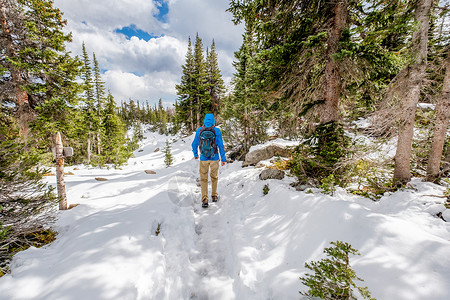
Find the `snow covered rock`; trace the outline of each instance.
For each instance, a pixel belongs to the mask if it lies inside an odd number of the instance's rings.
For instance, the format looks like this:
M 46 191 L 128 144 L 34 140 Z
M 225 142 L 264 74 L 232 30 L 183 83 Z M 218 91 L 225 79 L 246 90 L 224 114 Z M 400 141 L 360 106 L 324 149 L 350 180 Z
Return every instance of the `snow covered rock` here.
M 450 222 L 450 209 L 446 209 L 446 210 L 442 212 L 442 217 L 446 222 Z
M 283 179 L 285 175 L 284 172 L 285 171 L 274 169 L 266 169 L 264 170 L 263 170 L 259 176 L 259 177 L 261 180 L 274 179 L 279 179 L 279 180 Z
M 289 157 L 290 155 L 290 151 L 289 149 L 276 144 L 272 144 L 250 152 L 245 156 L 245 161 L 244 161 L 242 166 L 244 167 L 257 164 L 258 162 L 272 158 L 274 156 Z

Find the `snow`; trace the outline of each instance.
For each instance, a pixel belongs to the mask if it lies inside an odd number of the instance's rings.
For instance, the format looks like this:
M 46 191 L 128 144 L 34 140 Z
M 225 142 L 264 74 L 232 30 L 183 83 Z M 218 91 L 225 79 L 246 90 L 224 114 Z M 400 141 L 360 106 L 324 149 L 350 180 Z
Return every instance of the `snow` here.
M 299 141 L 291 141 L 280 138 L 276 138 L 276 139 L 268 141 L 266 143 L 258 145 L 255 145 L 250 148 L 249 152 L 252 152 L 261 149 L 270 145 L 276 145 L 282 147 L 294 147 L 298 145 L 299 143 Z
M 0 299 L 62 299 L 66 300 L 95 299 L 301 299 L 298 290 L 306 290 L 298 278 L 308 272 L 303 263 L 324 258 L 323 250 L 332 241 L 340 240 L 348 242 L 362 254 L 351 258 L 351 264 L 359 277 L 366 280 L 359 285 L 368 287 L 374 298 L 383 300 L 450 299 L 450 224 L 435 216 L 439 212 L 448 215 L 444 207 L 443 187 L 414 179 L 407 189 L 385 196 L 378 202 L 352 195 L 341 189 L 337 190 L 334 196 L 325 195 L 316 189 L 299 193 L 288 185 L 295 180 L 289 176 L 280 181 L 274 180 L 262 181 L 257 178 L 261 170 L 252 167 L 242 168 L 240 161 L 229 164 L 219 169 L 219 202 L 210 204 L 208 210 L 200 207 L 200 189 L 195 182 L 198 176 L 198 161 L 194 160 L 190 148 L 193 136 L 182 139 L 146 133 L 147 138 L 126 167 L 119 169 L 103 169 L 80 166 L 65 168 L 76 175 L 65 177 L 69 204 L 81 204 L 71 210 L 59 212 L 59 219 L 55 227 L 59 234 L 56 241 L 40 249 L 31 248 L 16 255 L 11 265 L 11 273 L 0 278 Z M 173 166 L 165 168 L 163 151 L 154 152 L 156 148 L 164 149 L 166 139 L 172 141 Z M 265 197 L 262 191 L 264 184 L 269 184 L 270 191 Z M 104 177 L 109 181 L 96 181 L 94 177 Z M 156 171 L 154 175 L 144 173 L 149 169 Z M 55 186 L 55 178 L 48 178 L 49 182 Z M 161 233 L 155 234 L 159 224 Z
M 435 104 L 425 103 L 419 103 L 418 102 L 417 107 L 424 110 L 435 110 L 435 106 L 436 106 Z

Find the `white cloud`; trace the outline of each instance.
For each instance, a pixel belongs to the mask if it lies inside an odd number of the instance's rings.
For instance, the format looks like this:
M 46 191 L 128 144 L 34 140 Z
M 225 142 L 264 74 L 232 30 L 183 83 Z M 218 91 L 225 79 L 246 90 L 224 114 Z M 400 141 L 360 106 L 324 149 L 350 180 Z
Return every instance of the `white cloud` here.
M 225 82 L 229 82 L 234 71 L 231 64 L 234 58 L 233 54 L 240 46 L 242 39 L 242 26 L 234 26 L 231 21 L 232 15 L 226 11 L 229 0 L 168 0 L 169 12 L 166 18 L 168 23 L 161 23 L 156 17 L 158 10 L 154 2 L 150 0 L 98 0 L 94 1 L 86 0 L 55 0 L 55 6 L 61 9 L 68 20 L 67 30 L 73 33 L 73 43 L 68 45 L 68 50 L 77 55 L 81 55 L 81 45 L 84 40 L 90 56 L 94 51 L 101 67 L 105 72 L 103 78 L 118 102 L 130 99 L 154 102 L 161 98 L 165 101 L 173 101 L 177 98 L 175 86 L 181 79 L 181 66 L 185 60 L 188 36 L 194 39 L 197 32 L 202 39 L 205 48 L 210 46 L 214 37 L 219 56 L 219 63 Z M 140 29 L 160 38 L 154 38 L 147 41 L 134 37 L 128 39 L 123 35 L 114 31 L 134 24 Z
M 120 70 L 109 70 L 105 72 L 104 77 L 107 83 L 107 88 L 110 89 L 116 100 L 123 101 L 130 99 L 142 101 L 148 101 L 151 103 L 155 103 L 159 98 L 166 99 L 176 93 L 175 86 L 178 78 L 175 78 L 173 74 L 165 72 L 155 72 L 139 76 L 131 73 L 127 73 Z

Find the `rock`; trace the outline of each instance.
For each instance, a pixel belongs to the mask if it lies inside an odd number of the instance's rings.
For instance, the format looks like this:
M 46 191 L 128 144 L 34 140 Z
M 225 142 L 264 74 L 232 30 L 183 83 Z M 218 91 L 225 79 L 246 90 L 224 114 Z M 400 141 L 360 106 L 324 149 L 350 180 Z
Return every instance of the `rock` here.
M 141 149 L 139 150 L 137 151 L 139 152 L 143 152 L 145 150 Z
M 145 173 L 148 174 L 156 174 L 156 172 L 152 170 L 145 170 Z
M 447 210 L 443 211 L 441 215 L 443 220 L 447 221 L 445 222 L 450 222 L 450 209 L 445 209 Z
M 294 182 L 289 185 L 293 187 L 297 190 L 295 191 L 303 191 L 309 188 L 313 188 L 311 187 L 313 186 L 299 182 Z
M 156 152 L 160 151 L 160 148 L 157 148 L 153 151 Z
M 95 180 L 100 181 L 107 181 L 108 179 L 100 177 L 96 177 Z
M 244 167 L 257 164 L 258 162 L 272 158 L 274 156 L 289 157 L 290 155 L 290 150 L 281 146 L 274 144 L 272 144 L 260 149 L 247 153 L 245 157 L 245 160 L 242 166 Z
M 279 179 L 279 180 L 283 179 L 285 175 L 284 172 L 285 171 L 274 169 L 266 169 L 264 170 L 263 170 L 259 176 L 259 177 L 261 180 L 274 179 Z
M 266 165 L 260 162 L 258 162 L 255 166 L 255 168 L 262 168 L 266 167 Z

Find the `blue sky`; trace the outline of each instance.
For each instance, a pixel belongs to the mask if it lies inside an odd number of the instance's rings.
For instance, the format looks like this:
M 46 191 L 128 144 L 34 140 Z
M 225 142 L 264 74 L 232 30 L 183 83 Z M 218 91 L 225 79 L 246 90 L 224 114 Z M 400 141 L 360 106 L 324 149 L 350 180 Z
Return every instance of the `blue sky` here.
M 103 73 L 103 79 L 118 103 L 130 99 L 155 103 L 161 98 L 168 106 L 177 98 L 175 86 L 181 79 L 181 66 L 184 62 L 187 49 L 187 40 L 190 35 L 193 39 L 197 33 L 202 38 L 204 47 L 209 47 L 214 39 L 216 43 L 221 71 L 226 83 L 230 82 L 234 71 L 232 64 L 234 57 L 234 51 L 237 51 L 242 41 L 243 28 L 232 23 L 232 16 L 227 11 L 229 0 L 98 0 L 94 1 L 84 0 L 55 0 L 54 5 L 62 10 L 68 22 L 67 30 L 73 33 L 73 41 L 67 49 L 76 55 L 81 55 L 81 45 L 84 40 L 88 53 L 95 53 Z
M 148 41 L 151 39 L 158 38 L 164 36 L 163 33 L 161 36 L 157 36 L 152 33 L 149 33 L 139 28 L 134 24 L 130 24 L 129 26 L 126 26 L 120 29 L 117 29 L 113 32 L 123 34 L 127 39 L 131 39 L 132 37 L 136 37 L 143 40 Z

